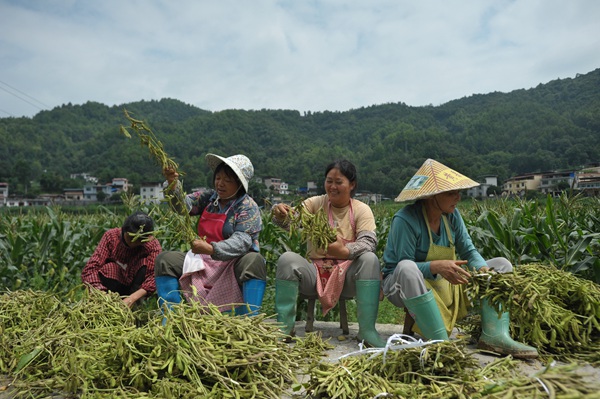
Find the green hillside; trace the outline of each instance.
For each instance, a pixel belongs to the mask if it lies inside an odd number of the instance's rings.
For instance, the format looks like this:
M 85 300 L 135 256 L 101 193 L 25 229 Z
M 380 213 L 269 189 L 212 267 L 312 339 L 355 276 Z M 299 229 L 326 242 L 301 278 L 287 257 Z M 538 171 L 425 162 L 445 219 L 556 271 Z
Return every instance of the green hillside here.
M 111 107 L 94 102 L 77 105 L 68 104 L 39 113 L 32 118 L 0 118 L 0 180 L 10 183 L 11 193 L 58 191 L 70 185 L 69 174 L 87 172 L 106 182 L 115 177 L 125 177 L 135 184 L 162 179 L 160 171 L 136 138 L 128 139 L 121 135 L 119 127 L 127 122 L 123 114 L 123 108 L 148 123 L 186 174 L 185 184 L 189 187 L 206 185 L 209 172 L 203 157 L 208 151 L 224 155 L 244 153 L 253 160 L 256 175 L 279 177 L 291 185 L 305 185 L 310 179 L 321 183 L 324 165 L 335 158 L 345 157 L 355 162 L 359 169 L 359 189 L 395 196 L 426 158 L 433 158 L 474 178 L 492 173 L 501 180 L 522 173 L 573 168 L 600 161 L 600 68 L 572 79 L 558 79 L 531 89 L 471 96 L 455 100 L 439 106 L 414 107 L 399 103 L 376 105 L 340 112 L 318 112 L 302 114 L 293 110 L 232 110 L 209 112 L 173 99 L 143 101 Z

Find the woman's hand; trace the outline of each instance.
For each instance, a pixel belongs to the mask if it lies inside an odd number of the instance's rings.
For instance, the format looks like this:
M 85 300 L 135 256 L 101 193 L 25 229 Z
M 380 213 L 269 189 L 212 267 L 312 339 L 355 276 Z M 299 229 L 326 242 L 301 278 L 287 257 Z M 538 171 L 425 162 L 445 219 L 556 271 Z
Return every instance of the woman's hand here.
M 130 295 L 122 298 L 123 302 L 130 308 L 132 308 L 137 301 L 145 296 L 146 296 L 147 292 L 145 289 L 141 288 L 134 292 Z
M 348 259 L 350 251 L 346 247 L 342 237 L 338 235 L 335 242 L 329 244 L 326 253 L 326 257 L 330 258 L 343 259 Z
M 177 181 L 179 176 L 179 175 L 175 169 L 171 168 L 167 168 L 163 169 L 163 174 L 167 180 L 170 188 L 173 184 L 173 182 Z
M 272 215 L 278 220 L 284 220 L 287 216 L 290 210 L 290 206 L 286 204 L 282 203 L 275 205 L 272 210 Z
M 200 254 L 213 255 L 214 253 L 214 247 L 204 239 L 198 238 L 192 242 L 191 247 L 192 252 L 196 254 Z
M 137 301 L 130 296 L 128 296 L 123 298 L 123 301 L 130 309 L 135 303 Z
M 468 271 L 464 270 L 461 266 L 466 264 L 469 262 L 462 260 L 438 260 L 430 262 L 430 270 L 432 274 L 439 274 L 448 281 L 452 284 L 466 284 L 471 275 Z

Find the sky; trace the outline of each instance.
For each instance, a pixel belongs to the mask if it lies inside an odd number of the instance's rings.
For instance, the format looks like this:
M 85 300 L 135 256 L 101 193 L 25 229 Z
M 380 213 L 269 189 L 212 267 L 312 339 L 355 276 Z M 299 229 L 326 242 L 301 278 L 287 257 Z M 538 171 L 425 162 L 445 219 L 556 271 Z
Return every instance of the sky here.
M 573 78 L 600 68 L 600 0 L 203 0 L 0 0 L 0 117 L 31 117 L 39 112 L 68 104 L 82 104 L 91 101 L 111 106 L 144 100 L 176 99 L 208 111 L 278 109 L 297 110 L 301 112 L 343 111 L 387 103 L 404 103 L 411 106 L 438 105 L 475 94 L 528 89 L 556 79 Z

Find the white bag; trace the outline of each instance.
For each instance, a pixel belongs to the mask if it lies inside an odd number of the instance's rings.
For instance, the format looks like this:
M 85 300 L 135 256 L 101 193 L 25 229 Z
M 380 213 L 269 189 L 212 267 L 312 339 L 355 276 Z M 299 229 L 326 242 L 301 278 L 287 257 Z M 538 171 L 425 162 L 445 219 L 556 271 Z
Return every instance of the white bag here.
M 183 269 L 182 275 L 184 275 L 198 271 L 204 270 L 205 268 L 203 260 L 201 254 L 196 254 L 189 250 L 186 255 L 184 260 Z

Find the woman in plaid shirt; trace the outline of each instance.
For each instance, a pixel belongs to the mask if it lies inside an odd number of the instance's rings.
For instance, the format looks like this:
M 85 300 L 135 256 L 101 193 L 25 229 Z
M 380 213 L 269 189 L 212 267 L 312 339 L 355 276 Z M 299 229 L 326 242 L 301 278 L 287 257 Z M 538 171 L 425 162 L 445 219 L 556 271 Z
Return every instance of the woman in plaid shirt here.
M 153 220 L 145 213 L 138 211 L 129 216 L 125 221 L 122 227 L 108 230 L 104 235 L 82 271 L 82 282 L 91 287 L 104 291 L 118 292 L 123 297 L 123 301 L 130 307 L 139 300 L 156 291 L 154 276 L 154 262 L 156 257 L 161 251 L 161 246 L 158 240 L 150 235 L 153 230 Z M 136 233 L 142 233 L 146 238 L 142 239 L 137 237 Z

